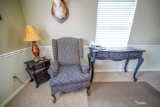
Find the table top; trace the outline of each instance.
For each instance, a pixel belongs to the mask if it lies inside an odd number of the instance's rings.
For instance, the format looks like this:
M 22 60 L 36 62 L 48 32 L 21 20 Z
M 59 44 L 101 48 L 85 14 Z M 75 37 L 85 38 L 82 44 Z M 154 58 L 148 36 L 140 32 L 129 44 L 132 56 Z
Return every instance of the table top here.
M 50 59 L 45 58 L 47 57 L 42 57 L 43 60 L 38 62 L 34 62 L 34 60 L 32 60 L 25 62 L 24 63 L 31 67 L 32 66 L 38 65 L 46 62 L 52 60 Z
M 88 47 L 93 50 L 91 51 L 94 52 L 98 52 L 103 51 L 116 52 L 128 52 L 137 51 L 146 52 L 146 50 L 139 49 L 132 47 L 98 47 L 94 48 Z

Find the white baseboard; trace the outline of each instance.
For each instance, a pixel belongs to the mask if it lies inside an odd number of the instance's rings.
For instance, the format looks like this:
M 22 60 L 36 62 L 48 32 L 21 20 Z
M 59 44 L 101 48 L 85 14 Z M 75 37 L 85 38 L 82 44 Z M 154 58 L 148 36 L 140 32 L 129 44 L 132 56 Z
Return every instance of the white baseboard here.
M 23 89 L 26 84 L 22 84 L 16 91 L 7 98 L 4 102 L 0 104 L 0 107 L 4 107 L 16 94 L 21 90 Z M 27 83 L 30 81 L 30 77 L 29 79 L 24 82 Z

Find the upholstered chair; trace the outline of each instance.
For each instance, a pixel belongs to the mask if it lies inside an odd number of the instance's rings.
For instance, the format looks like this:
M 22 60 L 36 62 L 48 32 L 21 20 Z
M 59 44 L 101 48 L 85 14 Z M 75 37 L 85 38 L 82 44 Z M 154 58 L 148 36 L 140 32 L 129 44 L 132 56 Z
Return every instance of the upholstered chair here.
M 80 39 L 68 37 L 64 37 L 64 38 L 57 39 L 53 39 L 52 41 L 52 45 L 54 61 L 53 63 L 48 70 L 48 74 L 49 74 L 51 78 L 49 82 L 49 84 L 51 88 L 51 94 L 53 97 L 54 98 L 53 103 L 57 102 L 56 101 L 56 99 L 55 94 L 58 92 L 70 92 L 78 90 L 85 88 L 87 88 L 87 94 L 89 95 L 90 83 L 89 66 L 88 64 L 83 58 L 83 42 L 81 38 Z

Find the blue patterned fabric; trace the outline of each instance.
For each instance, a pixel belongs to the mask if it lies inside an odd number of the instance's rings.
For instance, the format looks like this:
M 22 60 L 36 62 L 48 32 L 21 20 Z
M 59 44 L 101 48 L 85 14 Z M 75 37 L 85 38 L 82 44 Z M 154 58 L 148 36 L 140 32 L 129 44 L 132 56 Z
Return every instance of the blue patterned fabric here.
M 56 77 L 58 73 L 58 71 L 59 65 L 57 60 L 56 59 L 52 65 L 51 63 L 51 65 L 48 70 L 49 71 L 47 71 L 51 78 Z
M 69 37 L 64 37 L 66 38 L 61 38 L 57 40 L 53 39 L 52 41 L 52 45 L 54 60 L 55 60 L 48 70 L 48 74 L 49 74 L 51 78 L 49 83 L 51 88 L 52 93 L 61 92 L 69 92 L 81 89 L 90 86 L 90 76 L 88 72 L 89 67 L 88 63 L 84 61 L 83 56 L 83 40 Z
M 79 52 L 80 58 L 83 58 L 83 41 L 81 37 L 79 40 Z
M 58 53 L 57 40 L 56 39 L 52 39 L 52 47 L 54 60 L 58 60 Z
M 51 92 L 53 93 L 62 92 L 70 92 L 83 89 L 84 88 L 89 86 L 90 84 L 89 80 L 88 82 L 79 83 L 71 84 L 68 85 L 67 83 L 67 85 L 55 86 L 51 88 Z
M 83 72 L 84 73 L 88 73 L 89 71 L 89 64 L 82 58 L 80 58 L 80 62 L 81 68 Z
M 58 48 L 58 60 L 61 66 L 62 65 L 68 65 L 75 64 L 79 64 L 79 58 L 80 60 L 79 54 L 78 41 L 79 40 L 75 38 L 71 38 L 67 37 L 69 38 L 61 38 L 57 40 Z
M 86 82 L 90 80 L 90 75 L 88 74 L 83 73 L 81 70 L 81 69 L 80 65 L 71 65 L 69 66 L 60 66 L 59 69 L 59 74 L 56 76 L 58 77 L 56 77 L 51 80 L 50 81 L 50 86 L 62 85 L 73 84 L 77 83 Z

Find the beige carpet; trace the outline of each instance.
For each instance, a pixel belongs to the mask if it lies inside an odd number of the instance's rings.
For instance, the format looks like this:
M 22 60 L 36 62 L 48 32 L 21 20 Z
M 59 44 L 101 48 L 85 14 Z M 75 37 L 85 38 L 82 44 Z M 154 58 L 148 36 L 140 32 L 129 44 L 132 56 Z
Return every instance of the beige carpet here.
M 27 84 L 15 97 L 4 107 L 88 107 L 88 102 L 87 98 L 86 91 L 85 89 L 80 91 L 64 94 L 56 94 L 57 99 L 57 103 L 55 104 L 52 103 L 53 98 L 50 95 L 50 90 L 49 83 L 47 82 L 41 85 L 40 86 L 39 88 L 35 88 L 35 84 L 34 82 Z M 132 75 L 133 77 L 133 72 L 126 72 L 128 73 L 120 72 L 115 72 L 111 73 L 95 73 L 94 82 L 124 82 L 129 81 L 127 82 L 132 82 L 133 80 Z M 155 72 L 149 71 L 151 72 L 139 72 L 137 76 L 138 80 L 138 82 L 141 81 L 145 81 L 157 90 L 160 91 L 160 72 Z M 93 97 L 96 98 L 98 99 L 96 101 L 98 105 L 98 103 L 101 102 L 98 98 L 99 97 Z M 106 107 L 110 107 L 109 102 L 107 106 L 106 104 Z M 100 107 L 99 105 L 93 106 L 94 107 Z M 93 92 L 91 91 L 91 98 Z M 98 87 L 95 87 L 95 89 L 98 89 Z M 145 107 L 143 105 L 139 107 Z M 119 90 L 119 88 L 115 89 L 118 90 Z M 127 106 L 123 106 L 121 107 L 125 107 Z M 128 106 L 131 107 L 132 105 Z M 92 107 L 91 105 L 90 107 Z M 114 105 L 113 107 L 115 107 Z
M 160 92 L 155 89 L 145 82 L 106 82 L 92 83 L 91 91 L 92 93 L 90 97 L 88 97 L 89 105 L 91 107 L 128 107 L 160 107 Z
M 53 99 L 50 94 L 50 90 L 49 83 L 47 82 L 41 85 L 40 86 L 39 88 L 35 88 L 35 83 L 34 82 L 27 84 L 9 103 L 4 107 L 88 107 L 88 103 L 87 98 L 86 89 L 81 90 L 79 91 L 68 93 L 64 93 L 62 94 L 58 93 L 56 94 L 57 100 L 58 101 L 54 104 L 52 103 Z

